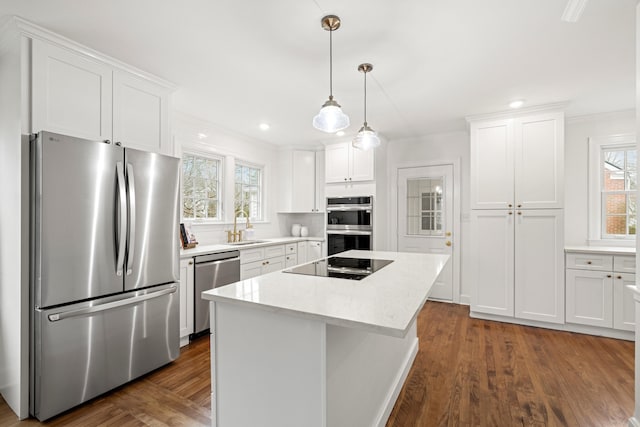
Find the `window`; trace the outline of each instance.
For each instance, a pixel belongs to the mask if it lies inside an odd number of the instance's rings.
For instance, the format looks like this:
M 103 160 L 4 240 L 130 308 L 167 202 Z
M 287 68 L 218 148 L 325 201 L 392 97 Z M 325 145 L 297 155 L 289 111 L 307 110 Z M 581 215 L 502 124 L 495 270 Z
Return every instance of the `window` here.
M 590 207 L 589 211 L 590 223 L 590 240 L 605 240 L 624 239 L 635 240 L 637 222 L 636 203 L 637 179 L 637 153 L 634 135 L 622 135 L 590 140 Z
M 234 201 L 235 213 L 237 218 L 244 218 L 248 217 L 252 220 L 262 220 L 262 169 L 258 167 L 240 163 L 237 162 L 235 168 L 235 196 Z
M 637 219 L 636 214 L 637 162 L 636 150 L 634 146 L 623 146 L 614 148 L 603 147 L 601 155 L 601 205 L 602 237 L 607 238 L 635 235 Z
M 220 186 L 221 166 L 221 160 L 213 157 L 184 153 L 182 160 L 182 178 L 183 196 L 182 201 L 183 219 L 198 219 L 221 220 L 221 208 L 220 204 L 221 196 Z
M 412 178 L 407 180 L 407 235 L 421 235 L 440 236 L 444 235 L 442 222 L 443 214 L 443 197 L 444 177 L 434 177 L 430 178 Z

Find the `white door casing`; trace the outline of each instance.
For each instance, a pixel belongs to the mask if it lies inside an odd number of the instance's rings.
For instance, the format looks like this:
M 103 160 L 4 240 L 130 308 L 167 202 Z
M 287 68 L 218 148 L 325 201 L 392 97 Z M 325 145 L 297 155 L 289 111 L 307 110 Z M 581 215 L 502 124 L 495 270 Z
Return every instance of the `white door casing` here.
M 454 192 L 453 165 L 441 165 L 401 168 L 397 169 L 397 190 L 398 197 L 397 208 L 398 216 L 397 243 L 398 251 L 405 252 L 413 252 L 447 254 L 453 257 Z M 433 286 L 430 298 L 449 301 L 453 301 L 453 263 L 451 259 Z

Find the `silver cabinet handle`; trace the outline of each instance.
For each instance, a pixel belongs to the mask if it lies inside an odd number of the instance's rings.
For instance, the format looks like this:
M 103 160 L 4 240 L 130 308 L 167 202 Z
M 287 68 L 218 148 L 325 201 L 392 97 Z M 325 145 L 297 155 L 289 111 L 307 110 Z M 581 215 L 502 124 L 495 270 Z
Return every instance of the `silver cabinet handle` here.
M 49 321 L 53 322 L 65 319 L 67 318 L 78 317 L 123 306 L 136 304 L 148 300 L 172 293 L 176 293 L 177 287 L 175 284 L 168 288 L 160 291 L 152 292 L 141 295 L 97 305 L 80 309 L 57 313 L 53 313 L 48 316 Z
M 119 194 L 119 220 L 118 218 L 119 227 L 118 244 L 116 266 L 116 275 L 122 277 L 125 252 L 126 238 L 127 206 L 126 208 L 126 194 L 125 179 L 122 162 L 117 162 L 116 166 L 118 190 Z
M 129 228 L 127 254 L 127 267 L 126 274 L 128 275 L 132 274 L 132 270 L 135 250 L 135 235 L 136 221 L 135 186 L 133 167 L 129 162 L 127 165 L 127 178 L 129 202 L 129 214 L 128 216 Z

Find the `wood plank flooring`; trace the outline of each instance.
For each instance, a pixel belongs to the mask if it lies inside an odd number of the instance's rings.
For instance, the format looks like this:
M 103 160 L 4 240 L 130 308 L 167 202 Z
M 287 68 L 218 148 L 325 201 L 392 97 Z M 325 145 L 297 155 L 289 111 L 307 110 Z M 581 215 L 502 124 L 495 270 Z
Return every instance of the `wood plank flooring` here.
M 634 398 L 634 344 L 626 341 L 471 319 L 468 307 L 428 301 L 418 318 L 420 350 L 386 427 L 425 426 L 624 426 L 633 412 Z M 53 419 L 43 425 L 52 426 L 210 426 L 209 340 L 204 336 L 183 349 L 180 359 L 170 365 Z M 18 421 L 0 397 L 0 427 L 41 425 L 35 420 Z

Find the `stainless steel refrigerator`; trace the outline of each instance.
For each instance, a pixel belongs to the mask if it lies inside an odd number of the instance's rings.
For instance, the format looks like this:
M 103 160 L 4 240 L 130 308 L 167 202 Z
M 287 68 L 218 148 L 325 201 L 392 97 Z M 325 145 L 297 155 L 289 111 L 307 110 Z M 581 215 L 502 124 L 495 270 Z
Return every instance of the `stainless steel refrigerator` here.
M 178 237 L 179 159 L 131 149 L 107 142 L 85 140 L 42 131 L 31 138 L 31 329 L 30 410 L 32 415 L 41 420 L 47 419 L 176 359 L 179 354 L 179 242 Z

